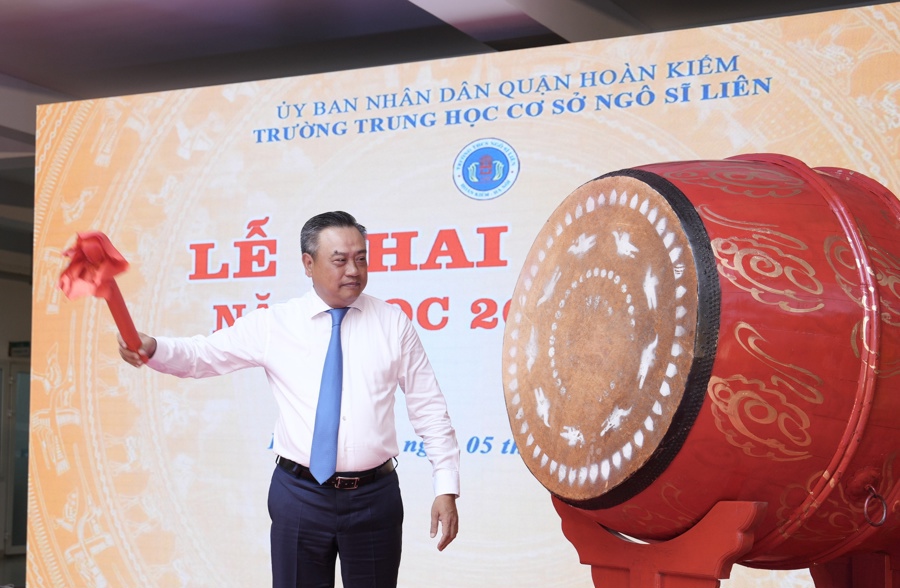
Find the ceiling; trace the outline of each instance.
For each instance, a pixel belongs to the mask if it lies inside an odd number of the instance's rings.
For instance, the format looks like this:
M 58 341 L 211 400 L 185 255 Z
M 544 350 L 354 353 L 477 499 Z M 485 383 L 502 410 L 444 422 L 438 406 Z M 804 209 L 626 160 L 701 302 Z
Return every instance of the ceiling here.
M 761 0 L 737 2 L 725 0 L 131 0 L 1 0 L 0 5 L 0 280 L 31 281 L 35 136 L 34 106 L 42 103 L 120 95 L 298 75 L 591 40 L 850 7 L 880 2 L 848 2 L 837 0 Z

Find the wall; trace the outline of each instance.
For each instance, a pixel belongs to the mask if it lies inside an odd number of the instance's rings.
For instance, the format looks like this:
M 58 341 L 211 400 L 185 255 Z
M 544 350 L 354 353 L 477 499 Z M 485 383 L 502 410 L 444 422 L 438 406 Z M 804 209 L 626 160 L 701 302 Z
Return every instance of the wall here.
M 0 280 L 0 360 L 9 358 L 9 342 L 31 341 L 31 285 L 22 281 L 15 280 Z M 4 583 L 25 586 L 25 554 L 5 555 L 0 560 L 0 584 Z M 6 490 L 12 486 L 6 483 L 8 478 L 4 475 L 4 482 L 0 487 L 4 491 L 0 497 L 0 508 L 6 508 L 7 501 Z M 0 464 L 8 464 L 11 456 L 11 450 L 7 449 L 7 454 L 0 458 Z M 29 358 L 11 358 L 17 362 L 28 362 Z M 26 504 L 18 504 L 12 508 L 26 509 Z M 0 518 L 0 520 L 6 521 L 9 515 Z M 6 382 L 3 382 L 3 389 L 6 390 Z M 5 442 L 0 447 L 8 448 Z M 27 482 L 22 480 L 22 485 Z
M 21 281 L 7 280 L 0 279 L 0 358 L 9 358 L 9 342 L 14 341 L 31 341 L 31 309 L 32 305 L 31 296 L 32 289 L 30 284 Z

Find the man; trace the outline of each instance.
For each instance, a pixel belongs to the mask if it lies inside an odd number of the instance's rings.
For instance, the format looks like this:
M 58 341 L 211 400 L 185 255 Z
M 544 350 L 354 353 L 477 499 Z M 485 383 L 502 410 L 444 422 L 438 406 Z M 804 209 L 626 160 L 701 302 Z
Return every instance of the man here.
M 317 214 L 301 230 L 302 261 L 314 289 L 302 297 L 254 311 L 207 337 L 177 338 L 141 336 L 141 350 L 129 351 L 120 338 L 120 354 L 127 363 L 182 377 L 207 377 L 255 366 L 264 368 L 280 411 L 274 433 L 274 449 L 278 456 L 269 491 L 273 582 L 274 588 L 334 587 L 335 560 L 339 552 L 344 587 L 396 587 L 400 558 L 403 511 L 394 459 L 399 452 L 394 424 L 394 395 L 398 385 L 405 395 L 409 418 L 417 434 L 422 437 L 433 468 L 434 501 L 431 514 L 431 538 L 443 530 L 437 548 L 442 551 L 457 535 L 458 519 L 455 501 L 459 493 L 459 448 L 444 399 L 420 341 L 409 319 L 396 307 L 362 293 L 367 284 L 366 229 L 345 211 Z M 319 435 L 327 426 L 318 422 L 320 384 L 324 386 L 323 366 L 332 364 L 329 345 L 342 349 L 342 368 L 338 370 L 339 414 L 337 432 L 331 434 L 331 458 L 323 458 L 312 448 L 324 446 Z M 339 344 L 331 342 L 334 330 L 339 334 Z

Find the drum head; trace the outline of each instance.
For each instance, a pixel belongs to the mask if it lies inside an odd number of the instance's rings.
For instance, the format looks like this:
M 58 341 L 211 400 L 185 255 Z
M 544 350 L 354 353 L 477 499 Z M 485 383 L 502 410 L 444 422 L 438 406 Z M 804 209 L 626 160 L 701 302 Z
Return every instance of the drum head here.
M 590 181 L 568 196 L 548 220 L 528 254 L 514 292 L 504 336 L 503 377 L 507 409 L 516 444 L 530 471 L 548 490 L 565 501 L 583 508 L 603 508 L 620 504 L 643 490 L 663 472 L 681 447 L 703 403 L 716 348 L 720 295 L 716 266 L 705 228 L 689 200 L 667 180 L 643 170 L 625 170 Z

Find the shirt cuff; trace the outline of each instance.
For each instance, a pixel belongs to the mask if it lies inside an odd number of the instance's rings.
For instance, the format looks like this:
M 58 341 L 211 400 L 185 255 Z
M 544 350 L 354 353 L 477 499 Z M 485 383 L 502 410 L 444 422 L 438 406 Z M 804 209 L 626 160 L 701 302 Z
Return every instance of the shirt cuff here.
M 155 337 L 156 341 L 156 348 L 153 357 L 149 358 L 145 365 L 156 371 L 164 371 L 167 362 L 170 358 L 171 353 L 167 345 L 165 337 Z
M 454 470 L 440 469 L 433 472 L 433 484 L 435 496 L 450 494 L 459 496 L 460 492 L 459 472 Z

